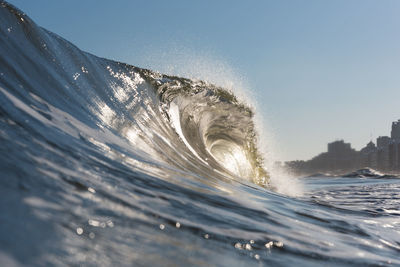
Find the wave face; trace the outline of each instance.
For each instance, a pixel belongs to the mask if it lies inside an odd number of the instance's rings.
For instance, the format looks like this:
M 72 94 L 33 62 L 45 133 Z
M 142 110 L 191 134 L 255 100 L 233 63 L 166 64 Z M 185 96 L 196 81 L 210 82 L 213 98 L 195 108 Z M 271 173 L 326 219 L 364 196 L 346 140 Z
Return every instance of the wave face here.
M 329 262 L 333 264 L 373 264 L 400 263 L 396 258 L 400 245 L 391 234 L 400 226 L 387 219 L 397 214 L 375 211 L 374 217 L 382 215 L 389 230 L 378 233 L 363 222 L 372 216 L 362 208 L 357 211 L 337 209 L 337 201 L 331 205 L 322 190 L 300 198 L 292 198 L 274 193 L 271 189 L 269 175 L 257 150 L 257 137 L 251 108 L 241 102 L 230 92 L 206 82 L 170 76 L 105 59 L 84 52 L 57 35 L 37 26 L 30 18 L 6 2 L 0 2 L 0 138 L 1 142 L 0 221 L 0 262 L 9 265 L 112 265 L 257 265 L 261 262 L 280 265 L 303 264 L 308 266 Z M 386 182 L 381 179 L 383 199 L 389 189 L 392 198 L 400 196 L 395 181 Z

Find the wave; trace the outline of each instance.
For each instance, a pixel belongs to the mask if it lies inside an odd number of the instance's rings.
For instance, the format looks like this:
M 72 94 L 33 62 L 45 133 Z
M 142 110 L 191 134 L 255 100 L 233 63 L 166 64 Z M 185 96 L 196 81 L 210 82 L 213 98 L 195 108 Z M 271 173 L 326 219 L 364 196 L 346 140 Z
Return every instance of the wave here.
M 101 58 L 84 52 L 57 35 L 37 26 L 30 18 L 7 3 L 3 2 L 1 22 L 1 63 L 3 67 L 0 83 L 3 103 L 11 102 L 33 120 L 29 123 L 54 126 L 67 135 L 86 140 L 96 145 L 101 144 L 103 149 L 106 144 L 129 141 L 130 151 L 136 160 L 140 155 L 147 160 L 137 162 L 131 165 L 152 169 L 143 162 L 150 161 L 155 164 L 166 164 L 165 168 L 191 173 L 199 176 L 227 180 L 232 179 L 249 181 L 265 187 L 269 187 L 269 176 L 263 165 L 263 159 L 257 149 L 257 135 L 254 129 L 253 112 L 250 107 L 240 101 L 229 91 L 206 82 L 165 75 L 156 72 Z M 1 112 L 11 117 L 16 110 L 4 109 L 4 104 Z M 94 134 L 98 129 L 102 129 L 103 137 L 98 133 Z M 64 119 L 54 117 L 58 112 Z M 111 135 L 119 140 L 110 140 Z
M 38 26 L 27 15 L 5 2 L 0 0 L 0 196 L 0 265 L 36 265 L 163 266 L 167 265 L 198 266 L 222 265 L 227 266 L 292 265 L 317 266 L 324 265 L 378 265 L 399 264 L 398 221 L 399 179 L 316 179 L 303 179 L 309 191 L 296 199 L 277 192 L 294 190 L 294 180 L 284 179 L 284 175 L 271 175 L 256 143 L 262 143 L 257 134 L 254 111 L 230 91 L 207 82 L 168 75 L 101 58 L 82 51 L 61 37 Z

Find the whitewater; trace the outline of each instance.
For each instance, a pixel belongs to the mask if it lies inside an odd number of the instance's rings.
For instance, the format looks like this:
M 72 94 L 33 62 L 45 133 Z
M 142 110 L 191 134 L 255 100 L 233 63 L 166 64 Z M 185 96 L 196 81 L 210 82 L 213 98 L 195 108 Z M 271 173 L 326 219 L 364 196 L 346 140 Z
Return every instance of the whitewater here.
M 168 75 L 95 56 L 81 50 L 61 37 L 38 26 L 26 14 L 4 1 L 0 1 L 0 266 L 76 266 L 294 266 L 344 266 L 348 265 L 387 266 L 400 265 L 400 179 L 387 177 L 375 178 L 323 177 L 303 178 L 303 194 L 284 194 L 297 190 L 297 180 L 288 180 L 285 174 L 274 173 L 270 166 L 271 161 L 259 144 L 264 136 L 256 122 L 254 110 L 243 97 L 237 97 L 233 91 L 206 81 Z

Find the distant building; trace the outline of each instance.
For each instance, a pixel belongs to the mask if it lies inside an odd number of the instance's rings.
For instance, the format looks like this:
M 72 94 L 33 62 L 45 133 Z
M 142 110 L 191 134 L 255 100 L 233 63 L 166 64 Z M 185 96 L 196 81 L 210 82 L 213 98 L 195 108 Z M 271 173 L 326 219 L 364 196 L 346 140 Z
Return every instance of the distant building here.
M 389 147 L 391 140 L 391 138 L 387 136 L 381 136 L 377 138 L 377 169 L 382 170 L 380 171 L 385 171 L 389 170 Z
M 389 145 L 388 153 L 389 169 L 390 170 L 395 170 L 400 169 L 400 140 L 398 139 L 392 139 Z
M 378 150 L 380 148 L 388 148 L 386 147 L 390 144 L 391 138 L 387 136 L 381 136 L 377 138 L 377 146 Z
M 352 148 L 350 143 L 345 143 L 344 140 L 339 140 L 328 144 L 327 160 L 329 161 L 329 169 L 334 170 L 351 170 L 357 157 L 357 151 Z
M 335 155 L 345 154 L 350 151 L 354 151 L 353 150 L 350 143 L 345 143 L 344 140 L 338 140 L 340 141 L 336 141 L 329 143 L 328 144 L 328 153 L 337 154 Z
M 377 161 L 377 148 L 373 142 L 371 140 L 366 146 L 360 150 L 360 160 L 361 166 L 370 167 L 376 169 L 378 164 Z
M 400 168 L 400 120 L 399 120 L 392 123 L 391 135 L 391 139 L 389 145 L 388 153 L 389 153 L 388 157 L 389 165 L 389 170 L 396 170 Z
M 395 122 L 392 122 L 391 137 L 391 139 L 399 139 L 400 141 L 400 120 L 399 120 Z
M 340 140 L 328 143 L 327 152 L 322 153 L 308 161 L 291 161 L 284 164 L 285 168 L 300 175 L 307 175 L 317 173 L 323 173 L 342 174 L 349 171 L 366 167 L 370 167 L 381 171 L 388 172 L 400 173 L 400 120 L 392 122 L 391 136 L 381 136 L 377 138 L 376 145 L 371 141 L 363 148 L 359 151 L 357 151 L 352 148 L 350 143 L 346 143 L 342 140 Z

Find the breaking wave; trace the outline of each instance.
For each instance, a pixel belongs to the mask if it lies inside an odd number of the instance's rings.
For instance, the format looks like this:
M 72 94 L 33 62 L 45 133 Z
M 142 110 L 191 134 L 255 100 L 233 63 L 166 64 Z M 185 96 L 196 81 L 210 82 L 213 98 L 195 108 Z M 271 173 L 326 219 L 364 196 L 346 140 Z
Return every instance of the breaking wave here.
M 348 180 L 350 187 L 342 188 L 343 181 L 331 184 L 325 180 L 312 179 L 309 194 L 295 199 L 275 192 L 291 192 L 295 181 L 272 176 L 265 167 L 269 159 L 260 151 L 253 109 L 229 90 L 201 80 L 180 78 L 101 58 L 82 51 L 61 37 L 38 26 L 25 14 L 4 1 L 0 1 L 0 223 L 0 265 L 67 265 L 208 266 L 212 265 L 259 266 L 260 262 L 272 265 L 291 265 L 318 266 L 327 262 L 331 265 L 371 265 L 400 264 L 396 258 L 400 249 L 396 232 L 400 231 L 398 221 L 398 182 L 394 180 L 376 179 L 367 186 L 358 185 L 354 177 Z
M 251 108 L 240 102 L 231 92 L 202 81 L 196 81 L 165 75 L 97 57 L 81 51 L 60 37 L 36 26 L 30 19 L 14 9 L 8 14 L 2 17 L 3 34 L 8 40 L 2 47 L 2 54 L 9 56 L 2 59 L 5 68 L 2 74 L 2 92 L 13 102 L 17 101 L 32 113 L 37 114 L 36 121 L 41 124 L 54 124 L 52 108 L 65 112 L 87 128 L 78 130 L 80 138 L 96 144 L 105 143 L 84 130 L 105 129 L 112 132 L 122 142 L 129 141 L 132 150 L 137 154 L 147 153 L 149 158 L 176 170 L 201 174 L 205 176 L 218 172 L 217 177 L 221 179 L 244 179 L 264 186 L 268 186 L 268 175 L 263 166 L 263 159 L 257 151 L 256 135 L 252 119 L 253 115 Z M 15 16 L 13 25 L 9 23 L 11 14 Z M 74 126 L 70 121 L 65 120 L 70 128 Z M 64 131 L 64 126 L 58 125 L 60 130 Z M 23 99 L 15 98 L 23 95 Z

